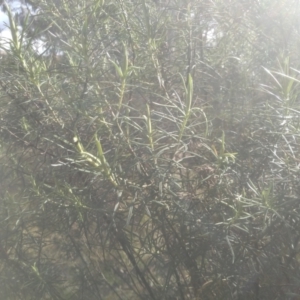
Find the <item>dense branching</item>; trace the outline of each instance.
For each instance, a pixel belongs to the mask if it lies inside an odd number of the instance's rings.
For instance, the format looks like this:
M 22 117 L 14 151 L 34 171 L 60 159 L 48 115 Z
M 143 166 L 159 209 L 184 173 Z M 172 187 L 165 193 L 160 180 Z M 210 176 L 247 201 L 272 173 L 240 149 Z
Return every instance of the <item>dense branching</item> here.
M 5 3 L 12 38 L 0 44 L 3 49 L 0 65 L 0 200 L 0 283 L 1 299 L 255 299 L 299 299 L 300 220 L 299 149 L 299 11 L 298 1 L 246 1 L 234 0 L 218 1 L 82 0 L 30 1 L 32 12 L 17 19 Z

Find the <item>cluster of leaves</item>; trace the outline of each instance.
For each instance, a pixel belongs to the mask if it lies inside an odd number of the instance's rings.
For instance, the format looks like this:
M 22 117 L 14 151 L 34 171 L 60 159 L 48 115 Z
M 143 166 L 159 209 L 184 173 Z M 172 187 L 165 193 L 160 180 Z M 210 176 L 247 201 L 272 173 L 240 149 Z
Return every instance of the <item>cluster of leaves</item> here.
M 300 258 L 299 111 L 299 78 L 298 63 L 300 25 L 298 1 L 263 1 L 235 0 L 203 1 L 59 0 L 51 1 L 30 1 L 36 12 L 23 18 L 22 32 L 18 33 L 17 22 L 6 5 L 12 39 L 9 52 L 1 57 L 0 76 L 0 151 L 0 289 L 4 299 L 297 299 L 300 295 Z M 38 54 L 34 50 L 37 40 L 43 41 L 45 52 Z

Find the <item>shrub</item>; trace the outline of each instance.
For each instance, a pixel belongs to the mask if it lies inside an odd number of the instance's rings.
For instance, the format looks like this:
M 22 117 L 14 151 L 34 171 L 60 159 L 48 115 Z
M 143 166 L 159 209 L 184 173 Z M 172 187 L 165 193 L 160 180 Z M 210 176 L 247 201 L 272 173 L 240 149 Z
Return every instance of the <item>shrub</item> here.
M 1 98 L 1 162 L 0 242 L 1 290 L 5 299 L 299 299 L 299 163 L 298 34 L 297 3 L 281 1 L 171 1 L 45 1 L 35 2 L 31 1 L 32 13 L 19 18 L 22 31 L 18 32 L 18 21 L 6 4 L 11 34 L 10 49 L 1 59 L 0 76 Z

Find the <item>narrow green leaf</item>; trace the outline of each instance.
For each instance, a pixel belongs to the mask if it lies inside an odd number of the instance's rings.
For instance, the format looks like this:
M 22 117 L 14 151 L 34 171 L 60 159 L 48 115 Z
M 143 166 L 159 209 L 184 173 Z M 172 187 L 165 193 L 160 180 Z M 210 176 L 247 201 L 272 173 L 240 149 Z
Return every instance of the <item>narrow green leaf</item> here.
M 123 76 L 127 77 L 126 76 L 128 73 L 128 53 L 127 48 L 125 44 L 123 44 L 123 57 L 122 68 L 122 72 Z
M 120 78 L 123 78 L 124 76 L 124 75 L 120 66 L 118 66 L 118 64 L 112 60 L 109 61 L 114 65 L 117 72 Z
M 128 226 L 132 217 L 133 213 L 133 207 L 132 205 L 129 209 L 128 215 L 127 218 L 126 225 Z
M 9 26 L 11 33 L 13 43 L 14 47 L 16 50 L 20 50 L 20 47 L 18 37 L 18 29 L 14 20 L 14 17 L 11 11 L 9 6 L 8 6 L 6 2 L 4 2 L 4 6 L 7 11 L 9 20 Z
M 187 113 L 189 114 L 191 109 L 193 96 L 193 79 L 191 75 L 191 74 L 188 75 L 188 79 L 187 96 L 187 106 L 186 104 Z

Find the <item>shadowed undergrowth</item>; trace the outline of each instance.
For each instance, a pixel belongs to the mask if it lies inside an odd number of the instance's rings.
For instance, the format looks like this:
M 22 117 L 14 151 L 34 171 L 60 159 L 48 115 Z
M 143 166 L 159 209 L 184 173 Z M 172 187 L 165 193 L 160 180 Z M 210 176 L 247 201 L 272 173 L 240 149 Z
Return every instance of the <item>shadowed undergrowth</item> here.
M 263 1 L 255 4 L 245 1 L 173 1 L 85 1 L 40 1 L 32 4 L 39 8 L 34 17 L 27 16 L 20 39 L 17 34 L 17 21 L 8 9 L 12 37 L 10 53 L 1 57 L 0 76 L 0 136 L 1 140 L 0 173 L 0 240 L 0 288 L 5 299 L 299 299 L 299 238 L 299 144 L 298 49 L 299 21 L 296 17 L 299 9 L 295 2 Z M 45 41 L 45 53 L 37 56 L 33 46 L 38 37 Z

